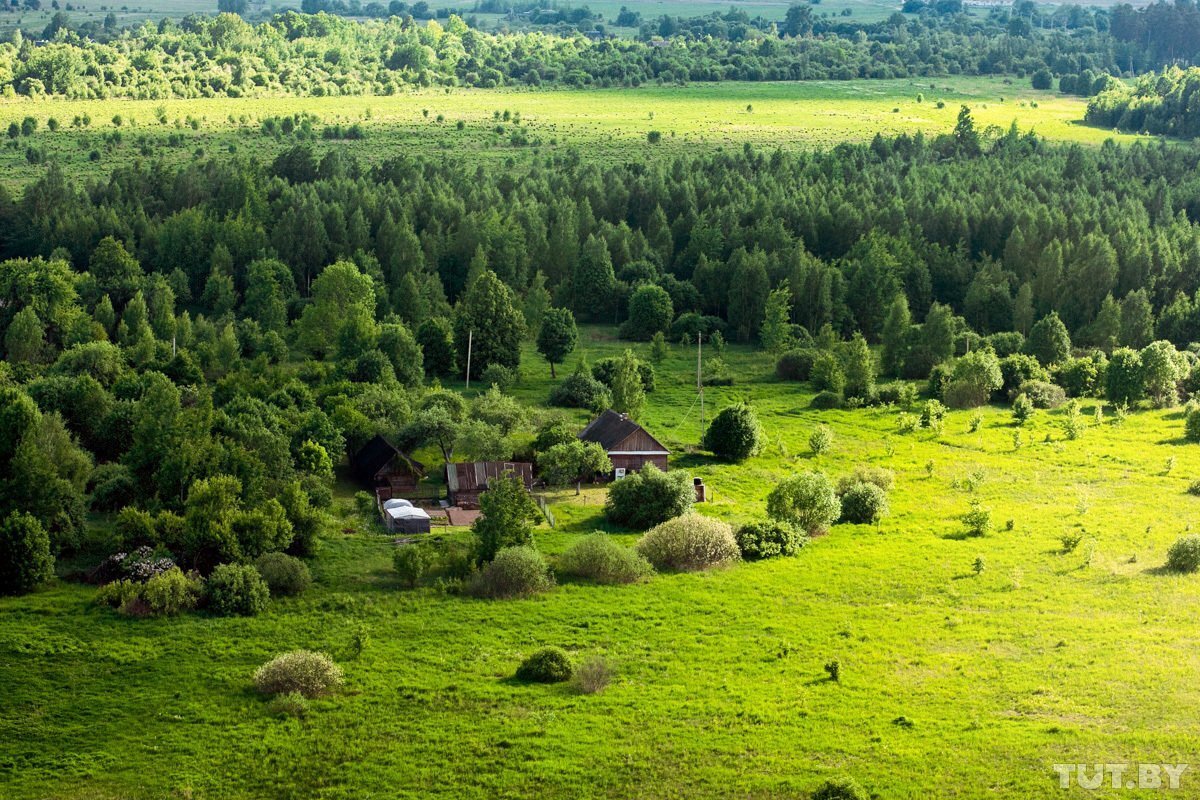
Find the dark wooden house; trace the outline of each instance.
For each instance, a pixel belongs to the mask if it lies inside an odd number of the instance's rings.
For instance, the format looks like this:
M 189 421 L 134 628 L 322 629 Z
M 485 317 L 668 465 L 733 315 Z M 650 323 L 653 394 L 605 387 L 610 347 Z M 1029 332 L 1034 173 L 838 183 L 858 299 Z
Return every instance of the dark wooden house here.
M 381 502 L 394 498 L 412 498 L 419 495 L 418 484 L 426 475 L 424 466 L 380 436 L 377 435 L 356 452 L 351 460 L 352 471 L 357 480 L 375 490 L 377 497 Z
M 447 485 L 450 504 L 462 508 L 477 508 L 480 494 L 487 490 L 489 483 L 497 478 L 510 473 L 521 479 L 527 492 L 533 488 L 533 465 L 525 462 L 512 462 L 490 461 L 448 464 L 446 468 Z
M 638 471 L 646 464 L 653 464 L 664 472 L 668 469 L 669 450 L 642 427 L 627 416 L 607 409 L 586 427 L 577 437 L 582 441 L 596 443 L 603 447 L 612 462 L 614 469 L 613 477 L 623 477 L 626 473 Z

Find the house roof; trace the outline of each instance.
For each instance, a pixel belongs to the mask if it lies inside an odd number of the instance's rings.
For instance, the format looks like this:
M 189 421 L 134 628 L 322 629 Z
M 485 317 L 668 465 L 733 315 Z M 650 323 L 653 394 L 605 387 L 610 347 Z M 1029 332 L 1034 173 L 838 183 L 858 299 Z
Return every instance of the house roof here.
M 376 435 L 361 448 L 352 458 L 352 465 L 355 475 L 361 480 L 369 482 L 373 480 L 376 475 L 394 459 L 399 458 L 411 473 L 418 476 L 423 476 L 425 472 L 423 465 L 401 451 L 381 436 Z
M 619 445 L 636 433 L 641 433 L 660 447 L 665 454 L 666 449 L 643 428 L 624 414 L 620 414 L 610 409 L 605 411 L 590 423 L 577 437 L 581 441 L 598 443 L 604 448 L 606 452 L 615 450 Z

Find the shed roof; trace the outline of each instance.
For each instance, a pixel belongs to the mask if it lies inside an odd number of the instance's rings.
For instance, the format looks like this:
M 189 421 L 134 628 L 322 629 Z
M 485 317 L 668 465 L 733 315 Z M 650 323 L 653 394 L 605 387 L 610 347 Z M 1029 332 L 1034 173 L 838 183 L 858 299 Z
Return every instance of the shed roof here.
M 631 436 L 636 433 L 641 432 L 661 447 L 663 454 L 667 452 L 666 448 L 647 432 L 644 428 L 624 414 L 620 414 L 610 409 L 605 411 L 590 423 L 578 436 L 581 441 L 598 443 L 607 451 L 612 451 Z
M 382 436 L 376 435 L 354 454 L 352 461 L 353 472 L 360 480 L 371 482 L 379 472 L 395 459 L 399 459 L 411 474 L 421 478 L 425 473 L 424 466 L 394 446 Z

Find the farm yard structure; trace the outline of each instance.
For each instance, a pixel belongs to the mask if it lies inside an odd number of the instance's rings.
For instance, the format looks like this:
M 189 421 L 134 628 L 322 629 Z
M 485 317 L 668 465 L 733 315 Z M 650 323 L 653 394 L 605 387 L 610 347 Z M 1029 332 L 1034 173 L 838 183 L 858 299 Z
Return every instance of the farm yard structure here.
M 610 477 L 618 477 L 630 472 L 637 472 L 649 462 L 665 472 L 668 468 L 669 450 L 640 425 L 624 414 L 618 413 L 610 409 L 605 411 L 588 425 L 578 436 L 581 441 L 597 443 L 604 448 L 613 465 L 614 471 Z
M 429 513 L 422 509 L 413 505 L 410 501 L 402 499 L 390 499 L 383 502 L 381 510 L 383 522 L 389 532 L 408 533 L 429 533 L 431 528 L 431 518 Z
M 416 497 L 422 494 L 419 484 L 426 474 L 424 466 L 377 434 L 351 457 L 351 468 L 356 479 L 374 490 L 378 501 L 382 502 L 398 497 Z
M 454 463 L 446 465 L 446 473 L 449 501 L 451 505 L 464 509 L 478 508 L 479 496 L 486 490 L 491 481 L 504 475 L 510 473 L 521 479 L 526 491 L 531 491 L 533 486 L 533 465 L 525 462 L 482 461 L 480 462 Z

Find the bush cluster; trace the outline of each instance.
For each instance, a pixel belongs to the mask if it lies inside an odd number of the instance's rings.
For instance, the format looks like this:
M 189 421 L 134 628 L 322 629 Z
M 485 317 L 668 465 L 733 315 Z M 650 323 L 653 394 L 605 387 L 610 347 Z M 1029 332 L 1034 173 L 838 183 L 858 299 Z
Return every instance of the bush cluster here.
M 256 687 L 261 693 L 279 695 L 295 693 L 310 699 L 330 693 L 340 687 L 343 681 L 343 670 L 325 653 L 305 650 L 297 650 L 280 655 L 258 668 L 253 678 Z
M 779 556 L 791 556 L 800 550 L 807 541 L 805 535 L 791 524 L 775 520 L 763 520 L 742 525 L 734 534 L 742 557 L 747 560 L 757 560 Z
M 1188 534 L 1177 539 L 1169 548 L 1167 560 L 1167 568 L 1173 571 L 1185 573 L 1192 573 L 1200 569 L 1200 535 Z
M 586 578 L 602 584 L 623 584 L 632 583 L 643 579 L 653 572 L 649 562 L 636 551 L 619 544 L 605 534 L 593 534 L 573 544 L 558 560 L 558 570 L 564 574 Z
M 663 472 L 652 464 L 648 464 L 639 471 L 616 482 L 610 487 L 605 507 L 605 514 L 610 521 L 635 530 L 643 530 L 681 515 L 691 509 L 695 500 L 695 489 L 688 475 L 682 471 Z
M 266 583 L 272 597 L 300 595 L 308 589 L 312 582 L 311 572 L 305 563 L 297 558 L 280 552 L 262 554 L 253 564 Z
M 727 523 L 694 513 L 690 513 L 663 523 L 650 530 L 637 543 L 637 551 L 657 569 L 667 571 L 699 571 L 740 560 L 740 551 L 732 530 Z
M 467 588 L 467 592 L 477 597 L 496 599 L 526 597 L 548 590 L 554 586 L 554 578 L 544 557 L 536 550 L 529 546 L 506 547 L 498 551 L 494 559 L 472 576 Z
M 224 564 L 216 567 L 205 584 L 205 593 L 209 609 L 214 613 L 225 616 L 254 616 L 265 610 L 270 596 L 270 591 L 266 582 L 253 566 L 234 564 Z
M 515 677 L 519 680 L 527 682 L 546 683 L 555 683 L 564 682 L 571 679 L 573 672 L 573 665 L 569 656 L 562 648 L 551 646 L 537 650 L 523 661 L 517 669 Z
M 825 532 L 841 515 L 841 504 L 828 477 L 824 473 L 813 471 L 788 476 L 775 485 L 767 499 L 767 511 L 771 518 L 795 526 L 810 536 Z

